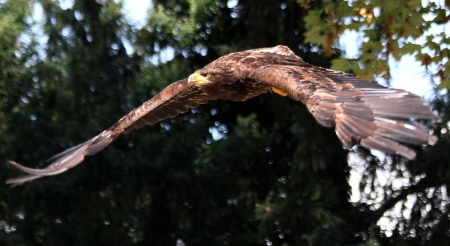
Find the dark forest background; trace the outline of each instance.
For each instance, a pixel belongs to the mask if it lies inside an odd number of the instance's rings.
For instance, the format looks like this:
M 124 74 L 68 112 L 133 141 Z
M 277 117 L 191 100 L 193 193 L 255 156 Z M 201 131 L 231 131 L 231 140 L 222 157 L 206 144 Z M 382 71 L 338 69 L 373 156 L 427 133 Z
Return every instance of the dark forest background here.
M 419 147 L 417 160 L 408 161 L 398 156 L 375 156 L 364 148 L 344 149 L 332 130 L 318 125 L 302 104 L 270 93 L 244 102 L 214 101 L 180 116 L 123 136 L 102 152 L 89 158 L 79 166 L 61 175 L 37 180 L 12 189 L 0 184 L 0 245 L 285 245 L 447 245 L 450 240 L 450 206 L 448 188 L 450 184 L 448 119 L 450 115 L 449 88 L 450 84 L 449 41 L 443 27 L 449 22 L 449 2 L 356 0 L 350 4 L 344 1 L 274 0 L 154 0 L 145 27 L 134 27 L 124 16 L 121 1 L 74 0 L 69 8 L 63 8 L 56 0 L 0 0 L 0 181 L 19 175 L 19 171 L 6 163 L 11 159 L 32 167 L 44 167 L 46 158 L 94 136 L 172 82 L 185 77 L 218 57 L 232 52 L 281 44 L 288 46 L 306 61 L 318 65 L 355 73 L 368 80 L 380 78 L 389 83 L 389 61 L 410 53 L 430 70 L 423 83 L 433 83 L 436 89 L 431 103 L 443 121 L 431 123 L 430 130 L 441 137 L 435 146 Z M 364 37 L 358 59 L 345 59 L 345 53 L 336 43 L 344 30 L 358 30 Z M 352 167 L 363 170 L 360 186 L 360 201 L 350 202 L 349 174 Z M 43 22 L 36 23 L 32 17 L 36 5 L 43 8 Z M 388 173 L 387 180 L 380 182 L 379 172 Z

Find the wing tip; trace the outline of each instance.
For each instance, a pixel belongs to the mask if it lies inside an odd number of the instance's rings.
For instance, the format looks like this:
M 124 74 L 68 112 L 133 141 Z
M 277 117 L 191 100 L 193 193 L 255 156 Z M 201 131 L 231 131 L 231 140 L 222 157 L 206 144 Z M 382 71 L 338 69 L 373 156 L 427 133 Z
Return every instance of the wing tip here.
M 38 178 L 42 177 L 37 175 L 31 174 L 27 175 L 25 175 L 14 178 L 12 178 L 8 179 L 4 182 L 12 188 L 19 186 L 27 182 L 37 178 Z M 17 168 L 23 171 L 24 166 L 12 160 L 7 161 L 16 168 Z
M 416 157 L 417 153 L 413 150 L 402 145 L 401 146 L 405 148 L 402 148 L 399 152 L 398 150 L 396 154 L 398 154 L 408 159 L 409 160 L 414 160 Z
M 435 145 L 438 140 L 438 137 L 434 135 L 430 135 L 428 142 L 429 145 Z

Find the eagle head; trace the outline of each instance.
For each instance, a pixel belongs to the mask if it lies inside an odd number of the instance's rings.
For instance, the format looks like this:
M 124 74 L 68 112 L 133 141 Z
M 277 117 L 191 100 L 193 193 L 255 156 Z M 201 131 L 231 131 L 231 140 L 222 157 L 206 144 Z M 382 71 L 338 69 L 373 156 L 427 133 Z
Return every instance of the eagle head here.
M 211 83 L 210 76 L 211 78 L 210 74 L 202 74 L 196 72 L 192 74 L 188 77 L 188 83 L 189 87 L 195 86 L 199 86 L 199 85 L 207 83 Z
M 237 80 L 234 75 L 234 73 L 228 69 L 222 68 L 224 67 L 219 68 L 215 67 L 213 63 L 208 65 L 203 68 L 198 70 L 189 76 L 188 83 L 189 87 L 196 86 L 202 87 L 209 86 L 218 86 L 226 84 L 230 84 L 236 82 Z

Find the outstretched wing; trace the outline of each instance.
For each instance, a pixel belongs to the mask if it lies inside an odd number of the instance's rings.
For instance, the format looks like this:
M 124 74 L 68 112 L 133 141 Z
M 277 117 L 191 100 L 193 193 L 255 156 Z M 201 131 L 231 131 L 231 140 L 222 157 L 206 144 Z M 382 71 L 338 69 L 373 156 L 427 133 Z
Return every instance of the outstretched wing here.
M 123 133 L 127 133 L 136 128 L 139 128 L 145 125 L 152 125 L 165 119 L 174 117 L 189 110 L 207 102 L 216 98 L 205 95 L 198 87 L 189 87 L 187 78 L 173 83 L 168 86 L 158 94 L 135 109 L 123 117 L 114 125 L 93 138 L 83 143 L 68 149 L 50 158 L 51 164 L 45 168 L 41 169 L 36 169 L 25 167 L 11 160 L 10 163 L 19 169 L 27 173 L 27 175 L 6 180 L 6 183 L 14 186 L 22 184 L 25 182 L 45 176 L 55 175 L 66 171 L 82 162 L 86 156 L 93 155 L 102 150 Z
M 367 148 L 374 149 L 390 154 L 399 154 L 411 160 L 415 157 L 415 152 L 401 143 L 416 145 L 427 144 L 433 144 L 437 141 L 437 137 L 429 134 L 429 130 L 414 120 L 419 119 L 436 119 L 428 102 L 420 97 L 404 90 L 383 87 L 375 83 L 367 82 L 349 74 L 314 66 L 303 61 L 292 53 L 287 56 L 276 51 L 263 52 L 259 51 L 250 53 L 246 58 L 241 60 L 239 65 L 241 77 L 262 82 L 285 92 L 292 98 L 305 104 L 318 122 L 325 127 L 335 127 L 336 134 L 344 145 L 349 149 L 357 143 Z M 282 49 L 285 47 L 277 46 L 276 48 Z

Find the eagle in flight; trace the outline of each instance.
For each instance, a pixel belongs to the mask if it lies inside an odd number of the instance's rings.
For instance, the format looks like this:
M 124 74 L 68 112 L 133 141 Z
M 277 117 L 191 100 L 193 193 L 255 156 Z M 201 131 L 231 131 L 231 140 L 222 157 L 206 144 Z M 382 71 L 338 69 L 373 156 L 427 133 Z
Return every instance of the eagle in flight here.
M 120 135 L 141 127 L 157 123 L 165 119 L 174 117 L 211 100 L 220 99 L 243 101 L 269 91 L 288 97 L 305 104 L 318 123 L 325 127 L 334 127 L 337 135 L 345 147 L 349 149 L 356 144 L 390 154 L 398 154 L 409 159 L 415 159 L 415 152 L 403 144 L 418 145 L 428 144 L 432 145 L 437 141 L 437 137 L 430 134 L 427 128 L 415 121 L 417 119 L 437 119 L 427 101 L 416 95 L 404 90 L 383 87 L 375 83 L 364 81 L 350 74 L 314 66 L 305 62 L 287 47 L 279 45 L 275 47 L 255 49 L 231 54 L 221 57 L 184 79 L 171 84 L 155 96 L 130 112 L 111 127 L 88 141 L 68 149 L 50 158 L 51 164 L 43 169 L 28 168 L 13 161 L 9 163 L 28 174 L 16 178 L 8 179 L 5 183 L 15 186 L 40 177 L 59 174 L 81 163 L 86 156 L 93 155 L 105 148 Z

